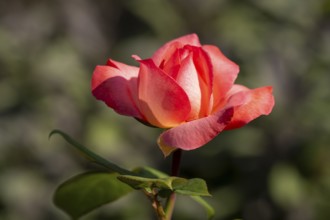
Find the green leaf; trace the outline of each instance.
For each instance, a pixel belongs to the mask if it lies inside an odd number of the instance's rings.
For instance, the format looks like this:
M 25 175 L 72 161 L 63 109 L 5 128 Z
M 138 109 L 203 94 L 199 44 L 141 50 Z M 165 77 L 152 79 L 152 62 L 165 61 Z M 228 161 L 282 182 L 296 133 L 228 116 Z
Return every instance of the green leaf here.
M 175 192 L 181 194 L 185 195 L 198 196 L 211 196 L 208 191 L 206 182 L 202 179 L 198 178 L 188 179 L 179 178 L 175 178 L 172 183 L 172 186 Z
M 210 196 L 208 191 L 207 186 L 204 180 L 198 178 L 190 179 L 186 179 L 178 177 L 155 178 L 149 178 L 137 176 L 127 175 L 118 175 L 118 179 L 136 189 L 151 189 L 156 188 L 159 190 L 170 190 L 180 194 L 186 195 L 199 196 Z
M 91 161 L 110 170 L 111 171 L 116 172 L 120 174 L 125 174 L 132 175 L 133 173 L 123 168 L 122 168 L 115 164 L 111 162 L 96 154 L 90 150 L 86 147 L 76 141 L 68 135 L 65 133 L 59 130 L 53 130 L 49 135 L 49 139 L 52 135 L 57 134 L 61 135 L 64 139 L 78 150 L 84 156 Z
M 151 189 L 155 188 L 160 189 L 172 189 L 171 182 L 172 184 L 172 178 L 156 179 L 158 178 L 148 178 L 136 176 L 128 175 L 119 175 L 117 178 L 121 181 L 129 185 L 135 189 Z
M 215 214 L 215 211 L 211 205 L 201 197 L 199 196 L 191 196 L 191 198 L 201 205 L 205 210 L 207 215 L 208 220 L 214 219 L 213 218 Z
M 161 171 L 158 170 L 147 166 L 143 166 L 145 167 L 139 167 L 134 169 L 132 172 L 138 176 L 142 177 L 151 178 L 165 178 L 169 177 L 169 176 Z
M 117 179 L 118 174 L 114 173 L 85 173 L 76 176 L 68 180 L 60 185 L 55 192 L 53 200 L 55 205 L 62 210 L 68 214 L 73 219 L 77 219 L 87 213 L 103 205 L 114 201 L 132 191 L 132 188 L 121 182 Z

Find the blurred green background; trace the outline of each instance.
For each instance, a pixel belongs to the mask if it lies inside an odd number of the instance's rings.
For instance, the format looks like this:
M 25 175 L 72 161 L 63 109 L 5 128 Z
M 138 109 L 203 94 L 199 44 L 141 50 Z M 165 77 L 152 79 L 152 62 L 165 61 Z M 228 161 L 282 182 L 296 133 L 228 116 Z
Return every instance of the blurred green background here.
M 257 220 L 330 220 L 330 89 L 330 0 L 172 0 L 126 0 L 122 1 L 102 0 L 55 0 L 51 1 L 31 0 L 6 0 L 0 2 L 0 220 L 38 220 L 67 219 L 63 213 L 52 205 L 52 195 L 57 185 L 73 175 L 97 168 L 76 154 L 59 136 L 48 140 L 48 134 L 53 128 L 61 129 L 100 154 L 128 168 L 144 165 L 152 166 L 168 172 L 170 159 L 164 159 L 156 144 L 156 139 L 161 131 L 147 127 L 128 117 L 119 116 L 92 97 L 90 90 L 90 79 L 95 66 L 106 62 L 109 57 L 122 62 L 137 65 L 130 56 L 136 54 L 143 58 L 149 57 L 159 46 L 176 37 L 193 32 L 198 34 L 203 44 L 216 44 L 231 59 L 240 65 L 241 71 L 237 82 L 253 88 L 266 85 L 273 85 L 277 105 L 270 116 L 260 118 L 241 129 L 222 133 L 210 143 L 197 150 L 183 153 L 182 176 L 189 178 L 197 177 L 204 178 L 208 183 L 212 198 L 206 198 L 216 209 L 216 219 L 227 220 L 237 218 Z M 154 219 L 149 201 L 137 192 L 87 215 L 83 220 L 108 219 Z M 192 201 L 180 196 L 175 211 L 174 219 L 203 219 L 204 211 Z

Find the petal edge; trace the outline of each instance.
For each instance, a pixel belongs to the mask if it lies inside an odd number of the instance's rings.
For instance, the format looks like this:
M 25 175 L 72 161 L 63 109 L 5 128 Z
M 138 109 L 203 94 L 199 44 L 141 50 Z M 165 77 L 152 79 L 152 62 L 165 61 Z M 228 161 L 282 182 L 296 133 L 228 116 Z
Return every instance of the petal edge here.
M 213 115 L 185 123 L 177 127 L 172 128 L 164 132 L 159 136 L 158 140 L 158 144 L 164 155 L 167 156 L 177 148 L 185 150 L 193 150 L 198 148 L 202 146 L 210 141 L 220 133 L 227 125 L 230 121 L 232 117 L 234 112 L 233 107 L 231 107 L 220 111 Z
M 243 90 L 232 95 L 232 98 L 235 98 L 235 96 L 246 96 L 247 101 L 243 104 L 239 106 L 235 107 L 234 115 L 230 123 L 225 129 L 226 130 L 234 129 L 239 128 L 243 126 L 262 115 L 266 115 L 270 114 L 274 106 L 275 102 L 274 97 L 272 94 L 272 86 L 267 86 L 249 90 L 249 89 L 243 87 L 238 85 L 233 87 L 234 91 L 235 87 Z

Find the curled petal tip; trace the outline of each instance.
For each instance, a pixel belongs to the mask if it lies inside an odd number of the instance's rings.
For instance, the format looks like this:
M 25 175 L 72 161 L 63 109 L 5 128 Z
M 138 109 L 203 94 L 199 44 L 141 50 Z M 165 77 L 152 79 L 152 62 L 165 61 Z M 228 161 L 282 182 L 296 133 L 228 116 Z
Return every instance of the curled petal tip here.
M 130 56 L 137 61 L 143 60 L 139 57 L 140 56 L 133 54 L 135 55 Z
M 159 147 L 163 154 L 165 158 L 169 156 L 170 154 L 176 150 L 177 150 L 177 148 L 169 146 L 165 144 L 161 137 L 159 137 L 157 141 Z

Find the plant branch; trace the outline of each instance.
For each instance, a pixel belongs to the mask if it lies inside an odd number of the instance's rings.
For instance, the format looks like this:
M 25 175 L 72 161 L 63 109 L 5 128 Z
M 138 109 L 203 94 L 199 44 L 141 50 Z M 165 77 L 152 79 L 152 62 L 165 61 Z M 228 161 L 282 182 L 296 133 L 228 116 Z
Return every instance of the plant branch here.
M 149 198 L 152 203 L 153 210 L 155 211 L 158 220 L 166 220 L 166 216 L 162 205 L 158 199 L 158 194 L 155 192 L 154 191 L 152 192 L 151 193 L 144 189 L 143 191 L 145 195 Z

